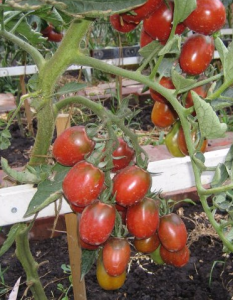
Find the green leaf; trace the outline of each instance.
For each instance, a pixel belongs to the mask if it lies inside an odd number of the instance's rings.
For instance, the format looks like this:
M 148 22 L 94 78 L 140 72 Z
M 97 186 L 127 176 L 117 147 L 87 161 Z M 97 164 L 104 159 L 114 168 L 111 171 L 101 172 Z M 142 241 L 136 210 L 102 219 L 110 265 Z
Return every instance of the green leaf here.
M 0 258 L 5 252 L 9 251 L 8 250 L 12 245 L 15 240 L 15 238 L 17 235 L 17 234 L 21 227 L 21 224 L 17 223 L 19 224 L 14 224 L 10 229 L 9 233 L 7 234 L 7 238 L 4 242 L 1 248 L 0 249 Z
M 90 250 L 82 249 L 81 267 L 81 276 L 80 281 L 82 281 L 84 277 L 90 270 L 98 257 L 99 250 Z
M 175 35 L 159 52 L 158 54 L 159 56 L 164 55 L 168 53 L 170 54 L 173 53 L 177 54 L 180 53 L 181 45 L 181 36 L 177 35 Z
M 179 22 L 180 23 L 186 19 L 196 7 L 196 0 L 174 0 L 175 7 L 174 10 L 174 17 L 173 21 L 176 26 Z
M 59 13 L 55 8 L 56 7 L 52 7 L 49 5 L 44 5 L 44 6 L 34 11 L 33 12 L 33 16 L 37 16 L 42 19 L 46 21 L 48 22 L 46 23 L 51 23 L 55 27 L 59 26 L 64 25 L 64 21 L 62 17 Z
M 81 90 L 87 86 L 87 84 L 74 82 L 71 82 L 66 84 L 57 91 L 56 94 L 57 95 L 72 93 L 76 92 L 80 90 Z
M 233 80 L 233 58 L 232 60 L 233 54 L 233 44 L 232 41 L 228 47 L 228 52 L 226 56 L 224 70 L 223 68 L 224 74 L 225 81 L 227 81 L 228 82 Z
M 158 52 L 164 47 L 159 43 L 161 42 L 156 41 L 152 41 L 152 42 L 142 48 L 140 48 L 139 53 L 143 58 L 146 58 L 150 56 L 152 52 L 154 52 L 156 56 L 156 53 L 160 53 Z
M 210 102 L 211 105 L 215 111 L 220 110 L 224 108 L 229 107 L 233 105 L 233 87 L 229 87 L 228 89 L 223 92 L 219 98 L 215 99 Z
M 226 63 L 226 58 L 228 53 L 228 49 L 227 48 L 219 37 L 218 36 L 215 40 L 215 46 L 217 51 L 218 51 L 223 67 L 224 68 L 226 64 L 225 61 Z
M 58 199 L 62 196 L 62 184 L 63 180 L 67 173 L 70 169 L 70 167 L 66 167 L 59 164 L 56 164 L 52 169 L 52 174 L 45 180 L 38 185 L 38 188 L 29 205 L 24 217 L 26 217 L 30 216 L 34 214 Z
M 229 178 L 229 174 L 227 169 L 225 165 L 223 164 L 219 164 L 216 169 L 211 183 L 211 187 L 216 187 L 220 186 Z
M 110 0 L 112 1 L 104 0 L 80 0 L 82 1 L 74 0 L 65 0 L 61 1 L 51 1 L 52 4 L 56 9 L 60 10 L 66 14 L 74 16 L 85 14 L 91 16 L 99 16 L 104 13 L 106 14 L 110 14 L 113 12 L 122 12 L 145 3 L 145 0 L 127 0 L 129 1 L 121 0 Z M 13 8 L 16 7 L 26 11 L 30 9 L 39 9 L 43 6 L 44 2 L 43 0 L 39 1 L 40 0 L 32 0 L 22 1 L 18 0 L 17 2 L 11 1 L 10 4 Z
M 171 75 L 171 71 L 174 67 L 174 63 L 176 59 L 176 57 L 165 57 L 160 64 L 158 70 L 158 74 L 161 76 L 170 77 Z M 177 64 L 177 68 L 179 67 Z M 180 70 L 181 72 L 181 69 Z
M 224 123 L 220 123 L 219 119 L 214 111 L 211 106 L 202 99 L 193 91 L 191 91 L 192 96 L 196 113 L 198 119 L 200 131 L 203 138 L 209 139 L 213 139 L 217 138 L 224 137 L 227 130 L 227 125 Z
M 0 134 L 0 150 L 4 150 L 8 148 L 11 144 L 10 140 L 11 136 L 11 134 L 9 130 L 7 129 L 5 129 L 1 131 Z
M 177 93 L 182 89 L 191 87 L 194 83 L 195 85 L 196 80 L 188 78 L 183 77 L 182 75 L 178 73 L 175 69 L 172 69 L 171 74 L 173 83 L 176 88 L 177 92 Z

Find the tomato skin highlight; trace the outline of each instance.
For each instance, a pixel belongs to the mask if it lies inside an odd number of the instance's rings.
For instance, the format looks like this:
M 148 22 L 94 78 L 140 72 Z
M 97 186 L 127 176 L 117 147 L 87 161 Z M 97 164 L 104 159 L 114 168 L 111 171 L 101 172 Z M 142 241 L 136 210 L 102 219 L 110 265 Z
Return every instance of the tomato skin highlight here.
M 118 145 L 117 149 L 114 150 L 112 154 L 113 158 L 113 162 L 114 167 L 112 170 L 112 172 L 116 172 L 128 166 L 131 161 L 133 160 L 135 153 L 134 149 L 128 146 L 128 145 L 122 138 L 118 138 L 119 145 Z M 114 159 L 119 157 L 123 157 L 119 159 Z
M 176 214 L 175 213 L 171 213 L 161 217 L 160 220 L 158 230 L 158 235 L 162 245 L 169 251 L 174 252 L 174 251 L 178 251 L 185 247 L 187 240 L 187 232 L 186 227 L 184 223 L 180 217 Z
M 150 237 L 155 234 L 156 231 L 158 227 L 159 221 L 159 212 L 158 205 L 154 199 L 148 198 L 144 198 L 143 200 L 129 207 L 128 206 L 126 217 L 126 224 L 129 232 L 137 238 L 140 239 L 145 239 Z
M 124 20 L 123 18 L 124 14 L 113 14 L 115 15 L 111 15 L 109 20 L 113 28 L 117 31 L 124 33 L 130 32 L 135 29 L 138 25 L 140 23 L 129 23 L 125 21 Z
M 114 176 L 113 181 L 113 189 L 112 194 L 115 195 L 115 199 L 118 204 L 124 206 L 130 206 L 143 199 L 146 194 L 151 186 L 151 177 L 149 173 L 135 165 L 129 166 L 120 171 Z
M 182 153 L 179 147 L 178 140 L 179 130 L 181 126 L 180 121 L 177 121 L 173 126 L 166 136 L 165 139 L 165 144 L 169 152 L 175 157 L 183 157 L 186 155 Z
M 126 238 L 117 238 L 113 237 L 108 239 L 104 245 L 103 250 L 103 264 L 106 271 L 110 276 L 118 276 L 122 274 L 126 269 L 130 259 L 130 255 L 131 251 L 130 246 Z
M 223 4 L 220 0 L 197 0 L 197 6 L 195 10 L 184 20 L 184 24 L 190 29 L 198 33 L 200 33 L 206 35 L 210 35 L 219 30 L 223 27 L 226 21 L 226 12 L 225 8 Z
M 190 75 L 198 75 L 202 73 L 207 69 L 210 64 L 213 57 L 215 48 L 213 38 L 209 36 L 201 35 L 203 34 L 195 34 L 187 38 L 182 47 L 179 60 L 180 66 L 183 72 Z
M 162 4 L 163 0 L 148 0 L 145 4 L 141 5 L 141 6 L 134 9 L 128 13 L 123 14 L 123 18 L 125 21 L 130 23 L 131 22 L 135 23 L 136 22 L 140 22 L 151 14 Z
M 136 249 L 138 251 L 146 254 L 154 252 L 159 246 L 160 245 L 160 241 L 158 237 L 158 235 L 155 231 L 155 234 L 147 238 L 143 239 L 139 239 L 135 237 L 133 242 Z
M 106 271 L 103 264 L 102 256 L 102 252 L 100 252 L 97 262 L 96 273 L 96 275 L 98 283 L 102 289 L 107 290 L 116 290 L 122 287 L 126 279 L 126 271 L 124 271 L 121 275 L 117 276 L 110 276 Z
M 156 101 L 167 104 L 168 102 L 165 97 L 162 96 L 162 95 L 151 88 L 150 89 L 150 94 L 153 100 Z M 166 77 L 164 76 L 160 79 L 159 84 L 166 88 L 171 89 L 175 89 L 175 87 L 170 77 Z
M 171 32 L 172 27 L 173 15 L 174 7 L 174 3 L 170 1 L 169 4 L 170 7 L 167 7 L 166 3 L 163 0 L 163 2 L 159 7 L 158 9 L 153 12 L 150 16 L 143 21 L 143 26 L 146 32 L 154 39 L 161 41 L 167 41 Z M 180 34 L 184 31 L 186 27 L 183 23 L 179 23 L 176 29 L 176 34 Z
M 86 243 L 93 245 L 99 245 L 104 243 L 109 237 L 114 227 L 116 214 L 116 211 L 114 206 L 103 203 L 99 201 L 96 201 L 85 208 L 81 215 L 79 227 L 80 238 Z
M 96 143 L 88 137 L 84 126 L 74 126 L 67 129 L 58 136 L 55 141 L 53 145 L 53 155 L 57 162 L 63 165 L 68 166 L 72 166 L 78 162 L 84 160 L 84 158 L 89 156 L 92 152 Z
M 151 120 L 154 125 L 161 128 L 165 128 L 172 125 L 176 121 L 177 117 L 177 114 L 171 106 L 167 104 L 156 101 L 154 104 L 151 114 Z
M 102 191 L 104 183 L 104 173 L 100 169 L 89 163 L 85 161 L 79 162 L 71 168 L 65 177 L 62 184 L 63 191 L 66 198 L 69 202 L 75 205 L 82 207 L 86 206 L 90 204 L 96 200 Z
M 160 250 L 160 254 L 163 261 L 167 264 L 172 265 L 176 267 L 181 267 L 185 266 L 188 262 L 190 257 L 190 252 L 187 246 L 186 245 L 180 250 L 175 252 L 171 252 L 161 245 Z

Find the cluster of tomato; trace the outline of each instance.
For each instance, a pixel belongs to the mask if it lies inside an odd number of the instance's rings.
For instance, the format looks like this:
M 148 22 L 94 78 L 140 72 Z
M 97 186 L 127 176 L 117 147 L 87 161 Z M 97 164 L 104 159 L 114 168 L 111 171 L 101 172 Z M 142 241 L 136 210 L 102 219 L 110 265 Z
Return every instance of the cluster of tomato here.
M 125 282 L 128 263 L 130 259 L 131 249 L 129 242 L 128 235 L 134 238 L 134 246 L 136 250 L 145 253 L 150 253 L 155 262 L 162 262 L 180 267 L 186 264 L 189 258 L 189 251 L 186 246 L 187 232 L 184 224 L 178 215 L 173 213 L 160 217 L 159 212 L 159 201 L 147 196 L 151 187 L 151 175 L 145 170 L 133 163 L 135 151 L 120 137 L 112 152 L 113 164 L 112 171 L 114 175 L 112 179 L 112 190 L 109 198 L 105 201 L 101 200 L 101 194 L 106 191 L 105 172 L 86 160 L 90 155 L 94 153 L 95 143 L 88 135 L 84 126 L 74 126 L 65 130 L 55 141 L 53 147 L 53 155 L 57 162 L 65 166 L 71 167 L 64 179 L 62 185 L 64 195 L 74 212 L 81 213 L 79 225 L 80 243 L 82 248 L 90 250 L 100 250 L 97 262 L 96 274 L 99 285 L 105 290 L 114 290 L 120 288 Z
M 181 34 L 185 31 L 191 30 L 193 34 L 187 37 L 183 43 L 180 55 L 177 62 L 179 64 L 184 76 L 201 76 L 210 64 L 214 54 L 214 41 L 211 35 L 223 27 L 226 20 L 226 12 L 223 3 L 219 0 L 197 0 L 197 5 L 195 10 L 181 23 L 176 28 L 176 34 Z M 155 40 L 159 41 L 162 44 L 166 44 L 172 29 L 173 19 L 174 5 L 173 1 L 155 0 L 148 0 L 145 4 L 129 12 L 111 16 L 110 21 L 113 27 L 120 32 L 128 32 L 136 27 L 142 21 L 142 27 L 140 41 L 140 46 L 143 47 Z M 151 119 L 154 125 L 161 128 L 165 128 L 170 126 L 177 122 L 171 129 L 166 142 L 167 147 L 173 156 L 183 156 L 188 155 L 186 144 L 184 138 L 183 130 L 180 125 L 177 114 L 166 99 L 156 91 L 150 89 L 151 98 L 155 101 L 151 115 Z M 191 95 L 191 91 L 183 95 L 178 95 L 179 99 L 186 108 L 193 107 L 193 100 Z M 161 85 L 169 89 L 175 89 L 171 78 L 163 76 L 156 78 Z M 204 152 L 206 148 L 207 142 L 198 142 L 199 135 L 197 131 L 193 129 L 192 138 L 200 151 Z M 199 96 L 205 98 L 207 94 L 209 86 L 205 85 L 193 89 Z M 192 112 L 193 116 L 195 116 L 195 112 Z
M 56 29 L 55 28 L 52 24 L 48 24 L 50 25 L 46 25 L 44 29 L 41 30 L 41 34 L 48 39 L 48 41 L 56 42 L 57 43 L 61 41 L 63 37 L 63 33 L 59 31 Z

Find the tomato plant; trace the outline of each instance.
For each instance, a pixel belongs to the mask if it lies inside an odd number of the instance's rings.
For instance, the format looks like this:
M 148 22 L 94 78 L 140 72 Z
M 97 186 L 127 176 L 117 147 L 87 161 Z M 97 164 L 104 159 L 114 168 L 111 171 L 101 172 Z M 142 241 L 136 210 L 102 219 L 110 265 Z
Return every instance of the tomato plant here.
M 151 253 L 155 251 L 159 246 L 160 245 L 160 241 L 158 237 L 157 232 L 154 233 L 154 234 L 147 238 L 143 239 L 139 239 L 135 237 L 133 243 L 137 251 L 144 253 Z
M 158 205 L 154 199 L 146 198 L 144 198 L 144 199 L 137 203 L 127 208 L 126 223 L 127 227 L 130 233 L 139 239 L 144 239 L 149 237 L 155 234 L 156 231 L 159 223 L 159 214 Z
M 186 155 L 182 153 L 184 152 L 181 152 L 178 141 L 179 130 L 181 126 L 180 122 L 178 120 L 173 126 L 166 136 L 165 139 L 165 144 L 169 152 L 175 157 L 182 157 Z
M 225 8 L 223 4 L 220 0 L 197 0 L 197 6 L 195 10 L 185 19 L 184 24 L 190 29 L 198 33 L 204 34 L 206 35 L 210 35 L 219 30 L 223 27 L 226 21 L 226 12 Z
M 130 259 L 130 255 L 131 251 L 130 246 L 126 238 L 122 238 L 110 237 L 106 242 L 103 247 L 103 264 L 106 271 L 110 276 L 118 276 L 122 274 L 126 269 Z
M 160 250 L 160 254 L 163 261 L 167 264 L 172 265 L 176 267 L 182 267 L 186 265 L 188 263 L 190 255 L 190 252 L 187 246 L 185 246 L 181 249 L 179 251 L 173 252 L 169 251 L 162 245 L 161 244 Z
M 104 173 L 100 169 L 89 163 L 85 161 L 81 161 L 74 165 L 67 174 L 64 179 L 62 184 L 62 188 L 65 196 L 68 201 L 73 204 L 79 206 L 85 206 L 95 201 L 100 194 L 103 188 L 104 182 Z
M 96 201 L 85 208 L 81 215 L 80 223 L 79 228 L 80 237 L 85 243 L 93 245 L 99 245 L 105 242 L 109 237 L 113 229 L 115 221 L 116 212 L 114 206 L 103 203 L 99 201 Z
M 113 166 L 112 172 L 115 172 L 120 170 L 128 166 L 133 159 L 135 154 L 135 151 L 130 147 L 128 145 L 122 138 L 118 138 L 118 147 L 112 152 L 113 162 L 114 168 Z
M 161 217 L 159 222 L 158 233 L 161 243 L 167 250 L 172 251 L 178 251 L 185 247 L 187 240 L 187 231 L 184 223 L 180 217 L 176 214 L 175 213 L 171 213 Z
M 126 271 L 125 271 L 120 275 L 116 276 L 112 276 L 107 273 L 104 267 L 102 257 L 102 252 L 100 252 L 97 262 L 96 273 L 97 280 L 101 288 L 102 288 L 105 290 L 116 290 L 122 287 L 126 279 Z
M 132 205 L 141 200 L 142 200 L 149 190 L 151 185 L 151 178 L 149 173 L 141 168 L 135 165 L 129 166 L 120 171 L 114 176 L 113 181 L 113 194 L 117 203 L 123 206 L 128 206 Z
M 175 87 L 170 77 L 166 77 L 164 76 L 160 79 L 159 84 L 160 84 L 166 88 L 171 89 L 175 89 Z M 160 94 L 152 89 L 150 89 L 150 94 L 153 100 L 156 101 L 163 103 L 168 104 L 168 101 Z
M 163 103 L 156 101 L 154 104 L 151 114 L 151 120 L 154 125 L 158 127 L 163 128 L 170 126 L 176 121 L 177 117 L 177 115 L 173 108 L 172 109 L 171 105 Z
M 214 51 L 215 47 L 214 46 L 213 38 L 209 36 L 207 36 L 200 34 L 196 34 L 187 38 L 187 39 L 183 45 L 182 48 L 179 61 L 181 69 L 186 73 L 190 75 L 198 75 L 202 73 L 207 69 L 210 64 L 211 60 L 213 59 Z
M 74 126 L 67 129 L 60 135 L 56 139 L 53 145 L 53 155 L 57 162 L 63 165 L 68 166 L 72 166 L 78 162 L 88 157 L 92 152 L 96 143 L 88 137 L 84 126 Z

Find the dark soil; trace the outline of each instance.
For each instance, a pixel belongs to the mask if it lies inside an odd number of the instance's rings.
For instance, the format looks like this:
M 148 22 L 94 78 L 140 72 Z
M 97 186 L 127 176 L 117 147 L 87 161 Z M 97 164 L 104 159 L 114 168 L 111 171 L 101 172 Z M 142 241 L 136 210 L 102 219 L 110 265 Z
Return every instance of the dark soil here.
M 185 204 L 179 211 L 184 210 L 184 220 L 189 232 L 189 242 L 191 254 L 189 263 L 182 268 L 178 268 L 166 265 L 156 265 L 150 260 L 149 256 L 137 256 L 132 247 L 133 260 L 124 285 L 121 289 L 114 291 L 105 291 L 100 288 L 97 282 L 95 274 L 95 264 L 85 278 L 87 297 L 88 300 L 115 300 L 128 299 L 135 300 L 139 299 L 146 300 L 154 299 L 159 300 L 169 299 L 176 300 L 182 299 L 193 300 L 230 300 L 233 296 L 233 273 L 232 256 L 224 256 L 222 253 L 222 244 L 215 236 L 214 232 L 210 229 L 203 213 L 200 205 L 193 206 Z M 68 279 L 68 275 L 63 272 L 61 265 L 69 263 L 66 235 L 63 234 L 58 237 L 41 241 L 31 241 L 31 248 L 34 256 L 38 263 L 46 262 L 39 268 L 42 283 L 49 299 L 61 299 L 62 292 L 58 290 L 58 284 L 62 284 L 65 289 L 69 287 L 70 283 Z M 5 285 L 12 287 L 18 278 L 22 275 L 21 282 L 25 282 L 25 276 L 21 266 L 14 253 L 14 246 L 1 259 L 1 269 L 9 268 L 4 275 Z M 17 299 L 21 298 L 26 289 L 26 284 L 20 285 L 20 293 Z M 68 295 L 68 299 L 73 300 L 72 288 Z M 29 293 L 21 299 L 32 299 Z M 196 226 L 191 220 L 186 217 L 196 220 Z M 0 299 L 8 299 L 7 294 Z

